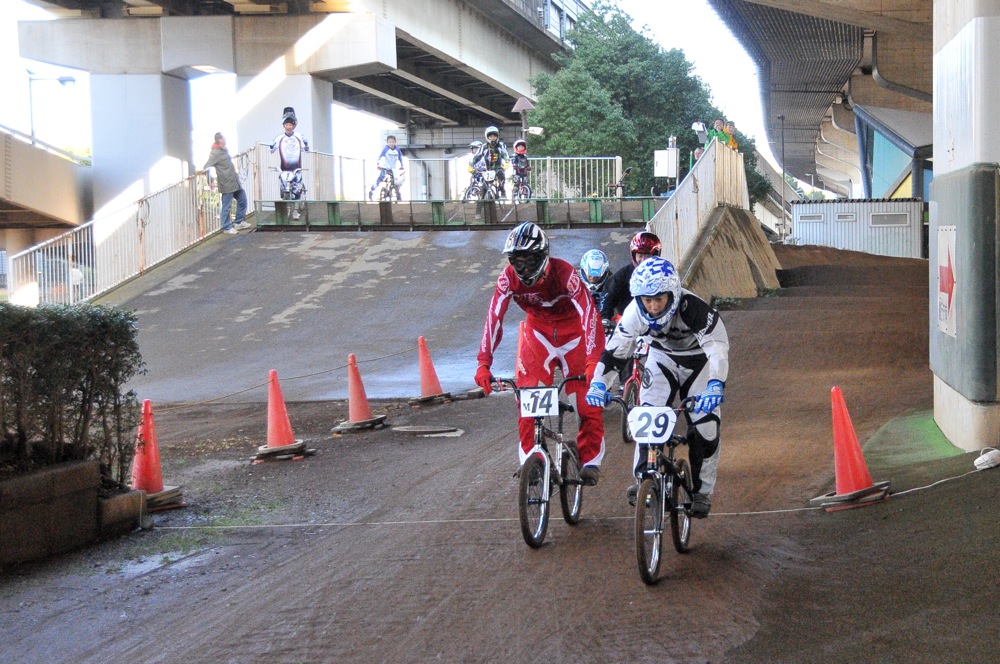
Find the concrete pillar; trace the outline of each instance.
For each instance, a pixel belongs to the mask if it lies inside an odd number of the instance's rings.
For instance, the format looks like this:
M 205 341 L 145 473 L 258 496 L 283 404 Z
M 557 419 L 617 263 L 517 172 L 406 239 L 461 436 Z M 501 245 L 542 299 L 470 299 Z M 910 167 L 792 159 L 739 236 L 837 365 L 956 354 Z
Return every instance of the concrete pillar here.
M 238 112 L 237 129 L 241 150 L 251 147 L 255 143 L 269 144 L 283 129 L 281 122 L 283 109 L 288 106 L 294 107 L 298 121 L 297 130 L 306 138 L 312 151 L 332 153 L 332 84 L 307 74 L 284 76 L 270 88 L 265 98 L 258 100 L 260 80 L 258 76 L 238 76 L 236 97 L 234 106 Z
M 190 90 L 187 80 L 161 74 L 131 74 L 113 75 L 93 74 L 91 78 L 93 142 L 93 167 L 101 175 L 93 181 L 95 214 L 120 208 L 186 177 L 192 157 L 191 146 Z
M 930 361 L 934 376 L 934 419 L 943 432 L 956 446 L 969 451 L 1000 444 L 1000 372 L 998 363 L 1000 294 L 996 278 L 1000 245 L 997 198 L 1000 193 L 1000 136 L 995 129 L 995 120 L 1000 114 L 1000 80 L 994 75 L 995 45 L 1000 39 L 1000 5 L 972 0 L 934 1 L 933 117 L 935 178 L 931 185 L 929 245 L 930 287 Z

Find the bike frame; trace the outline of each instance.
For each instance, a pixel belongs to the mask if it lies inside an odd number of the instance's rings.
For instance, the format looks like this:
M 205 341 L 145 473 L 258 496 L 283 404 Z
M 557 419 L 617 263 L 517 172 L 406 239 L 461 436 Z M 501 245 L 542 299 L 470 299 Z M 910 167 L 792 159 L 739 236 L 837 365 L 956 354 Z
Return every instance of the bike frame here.
M 556 485 L 560 485 L 564 482 L 559 470 L 559 465 L 556 460 L 561 459 L 565 443 L 563 431 L 564 418 L 565 412 L 571 412 L 572 408 L 561 399 L 564 386 L 569 382 L 575 380 L 584 380 L 585 376 L 572 376 L 562 380 L 557 388 L 560 395 L 557 420 L 557 430 L 552 430 L 544 425 L 546 416 L 539 416 L 534 418 L 534 447 L 529 451 L 528 456 L 538 455 L 542 458 L 544 465 L 543 497 L 545 502 L 549 502 L 551 496 L 552 478 L 554 474 Z M 512 380 L 501 378 L 494 378 L 495 382 L 501 386 L 506 385 L 513 389 L 515 395 L 519 400 L 521 390 L 534 388 L 520 387 Z M 554 450 L 550 450 L 546 443 L 550 440 L 555 443 Z

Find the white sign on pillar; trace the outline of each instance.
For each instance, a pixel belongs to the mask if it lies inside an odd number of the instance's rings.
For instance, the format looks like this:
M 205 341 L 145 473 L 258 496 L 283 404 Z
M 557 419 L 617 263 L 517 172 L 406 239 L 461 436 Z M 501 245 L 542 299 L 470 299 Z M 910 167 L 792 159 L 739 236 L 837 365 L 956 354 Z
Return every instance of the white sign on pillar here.
M 955 262 L 956 226 L 939 226 L 937 236 L 937 323 L 939 331 L 957 339 L 956 309 L 957 289 Z
M 669 148 L 664 150 L 658 150 L 654 151 L 654 177 L 673 178 L 678 178 L 679 148 Z

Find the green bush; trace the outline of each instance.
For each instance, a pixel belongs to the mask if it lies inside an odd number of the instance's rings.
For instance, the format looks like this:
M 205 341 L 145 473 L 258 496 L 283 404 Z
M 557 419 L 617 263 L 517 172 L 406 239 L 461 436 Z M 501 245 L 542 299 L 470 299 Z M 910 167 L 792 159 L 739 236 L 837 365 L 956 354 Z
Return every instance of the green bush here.
M 134 391 L 122 391 L 130 379 L 144 371 L 136 337 L 136 319 L 133 313 L 111 307 L 85 305 L 27 308 L 0 301 L 0 467 L 5 466 L 7 472 L 71 460 L 99 459 L 106 481 L 124 490 L 128 483 L 140 410 Z

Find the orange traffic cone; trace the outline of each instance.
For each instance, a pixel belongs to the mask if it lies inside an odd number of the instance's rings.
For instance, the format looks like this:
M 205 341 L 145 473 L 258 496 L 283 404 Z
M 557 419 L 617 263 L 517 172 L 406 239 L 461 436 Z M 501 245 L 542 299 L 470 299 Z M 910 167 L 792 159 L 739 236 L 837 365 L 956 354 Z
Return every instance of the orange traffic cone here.
M 832 509 L 842 509 L 871 503 L 886 497 L 889 485 L 888 481 L 873 484 L 840 388 L 833 386 L 831 394 L 833 424 L 836 485 L 836 492 L 815 498 L 810 502 Z
M 156 435 L 151 400 L 144 400 L 142 411 L 142 418 L 137 436 L 136 449 L 132 467 L 132 489 L 142 490 L 150 494 L 158 493 L 164 490 Z
M 343 422 L 333 429 L 333 432 L 337 432 L 360 429 L 373 428 L 381 426 L 387 415 L 373 416 L 361 378 L 355 355 L 350 353 L 348 360 L 349 415 L 349 420 Z
M 276 370 L 270 370 L 269 375 L 268 400 L 267 445 L 258 447 L 255 463 L 268 459 L 276 459 L 297 458 L 305 453 L 305 442 L 300 439 L 295 439 L 281 390 Z
M 267 438 L 267 447 L 282 447 L 294 444 L 295 440 L 278 379 L 276 371 L 270 369 L 269 376 Z
M 137 436 L 136 449 L 132 467 L 132 488 L 146 492 L 145 502 L 147 509 L 152 510 L 183 507 L 181 486 L 164 486 L 161 469 L 154 419 L 150 400 L 143 400 L 142 418 Z
M 410 400 L 410 404 L 417 404 L 442 401 L 451 395 L 443 391 L 431 359 L 424 336 L 420 336 L 418 340 L 419 362 L 421 385 L 421 397 Z

